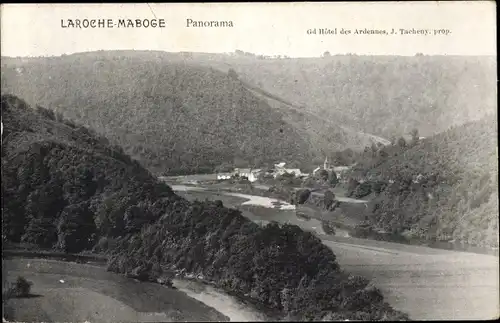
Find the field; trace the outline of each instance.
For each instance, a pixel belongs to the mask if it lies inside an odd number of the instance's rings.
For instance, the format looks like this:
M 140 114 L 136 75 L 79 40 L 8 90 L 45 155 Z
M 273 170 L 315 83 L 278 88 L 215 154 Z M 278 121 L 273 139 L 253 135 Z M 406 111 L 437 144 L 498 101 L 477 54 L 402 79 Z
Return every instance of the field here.
M 241 204 L 248 200 L 247 199 L 235 196 L 230 196 L 223 193 L 217 193 L 209 191 L 176 191 L 176 194 L 185 198 L 192 201 L 196 200 L 203 201 L 206 199 L 211 200 L 221 200 L 225 206 L 235 208 L 240 208 Z
M 378 287 L 382 290 L 388 302 L 396 308 L 410 314 L 410 318 L 426 320 L 431 319 L 454 319 L 458 320 L 469 319 L 491 319 L 499 316 L 498 273 L 498 257 L 461 252 L 448 251 L 417 246 L 411 246 L 379 241 L 366 241 L 361 244 L 359 239 L 340 239 L 335 237 L 327 240 L 338 240 L 334 241 L 324 241 L 335 253 L 339 262 L 344 270 L 367 277 Z
M 3 285 L 5 290 L 6 282 L 12 282 L 20 275 L 33 282 L 32 293 L 34 297 L 24 298 L 13 298 L 4 303 L 4 317 L 9 321 L 39 322 L 44 321 L 71 322 L 131 322 L 212 321 L 229 320 L 225 316 L 200 302 L 187 296 L 183 292 L 156 284 L 139 282 L 106 271 L 101 267 L 52 260 L 32 259 L 3 259 Z

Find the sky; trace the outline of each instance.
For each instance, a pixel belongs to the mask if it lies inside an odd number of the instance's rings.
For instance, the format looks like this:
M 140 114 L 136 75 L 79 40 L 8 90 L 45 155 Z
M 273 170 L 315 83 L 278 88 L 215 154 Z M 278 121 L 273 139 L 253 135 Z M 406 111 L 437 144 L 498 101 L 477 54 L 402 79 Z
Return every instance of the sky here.
M 491 1 L 454 2 L 426 2 L 276 3 L 237 3 L 145 4 L 9 4 L 1 6 L 1 56 L 44 56 L 68 54 L 88 51 L 122 49 L 205 52 L 218 53 L 233 52 L 237 49 L 257 54 L 274 55 L 286 55 L 292 57 L 317 57 L 326 51 L 335 54 L 353 53 L 360 55 L 414 55 L 418 53 L 444 55 L 496 55 L 496 3 Z M 114 19 L 165 19 L 166 28 L 99 28 L 93 29 L 61 28 L 61 20 L 76 19 Z M 389 34 L 393 28 L 398 34 L 400 28 L 429 30 L 431 35 L 319 35 L 319 30 L 327 28 L 338 32 L 342 29 L 385 29 Z M 186 27 L 186 19 L 216 21 L 233 21 L 233 28 L 207 28 Z M 452 32 L 446 35 L 433 35 L 433 30 L 446 30 Z M 317 34 L 308 34 L 307 30 L 315 30 Z

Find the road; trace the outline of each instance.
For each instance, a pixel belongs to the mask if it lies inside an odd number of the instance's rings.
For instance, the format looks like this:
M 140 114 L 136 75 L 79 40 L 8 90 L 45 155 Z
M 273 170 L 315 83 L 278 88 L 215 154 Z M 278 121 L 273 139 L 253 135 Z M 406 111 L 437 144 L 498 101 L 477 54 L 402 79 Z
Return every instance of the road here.
M 367 277 L 373 281 L 375 285 L 383 291 L 387 301 L 395 308 L 409 314 L 411 319 L 418 320 L 444 320 L 487 319 L 498 318 L 500 302 L 499 295 L 499 258 L 495 256 L 445 250 L 386 242 L 352 238 L 342 238 L 323 235 L 319 235 L 323 242 L 327 246 L 336 254 L 338 262 L 344 270 Z M 179 187 L 174 186 L 173 190 L 206 190 L 199 187 Z

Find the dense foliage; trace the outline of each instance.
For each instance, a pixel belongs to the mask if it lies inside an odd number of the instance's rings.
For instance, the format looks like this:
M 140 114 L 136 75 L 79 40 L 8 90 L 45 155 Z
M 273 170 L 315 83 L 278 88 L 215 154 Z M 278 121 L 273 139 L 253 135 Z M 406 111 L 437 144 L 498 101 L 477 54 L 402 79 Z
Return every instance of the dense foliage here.
M 277 98 L 271 98 L 244 83 L 229 73 L 173 57 L 158 56 L 154 53 L 144 53 L 141 57 L 132 52 L 103 54 L 71 55 L 61 57 L 29 59 L 25 62 L 14 59 L 2 59 L 2 94 L 14 94 L 26 99 L 28 103 L 46 106 L 95 130 L 123 148 L 125 152 L 138 160 L 143 166 L 156 173 L 167 173 L 172 175 L 190 173 L 212 173 L 217 166 L 228 164 L 232 167 L 260 167 L 265 164 L 293 160 L 300 165 L 310 161 L 314 155 L 321 157 L 325 151 L 345 148 L 349 146 L 361 147 L 367 144 L 366 136 L 342 129 L 336 124 L 328 124 L 321 118 L 294 113 Z
M 419 128 L 421 136 L 429 136 L 496 110 L 496 60 L 490 57 L 431 56 L 399 57 L 336 55 L 318 58 L 284 59 L 260 59 L 255 55 L 234 55 L 194 53 L 172 53 L 149 51 L 100 51 L 56 57 L 23 59 L 2 58 L 2 92 L 20 95 L 32 103 L 38 103 L 55 109 L 103 134 L 151 170 L 173 174 L 211 172 L 220 164 L 234 164 L 236 158 L 244 161 L 243 167 L 258 167 L 265 161 L 297 160 L 304 169 L 313 157 L 313 165 L 323 162 L 325 154 L 349 148 L 357 150 L 373 142 L 385 143 Z M 350 165 L 347 151 L 339 164 Z
M 318 238 L 301 230 L 297 226 L 270 224 L 263 228 L 244 217 L 236 210 L 223 207 L 221 203 L 197 202 L 191 203 L 175 195 L 167 185 L 159 183 L 152 175 L 122 152 L 85 128 L 63 120 L 44 108 L 33 110 L 17 97 L 2 96 L 2 119 L 4 126 L 2 157 L 2 219 L 3 239 L 12 242 L 26 242 L 71 252 L 94 248 L 109 255 L 108 269 L 143 279 L 160 278 L 167 272 L 177 271 L 200 274 L 226 290 L 242 296 L 246 294 L 253 299 L 292 318 L 308 320 L 319 319 L 407 319 L 406 315 L 393 310 L 384 302 L 382 294 L 365 279 L 347 274 L 339 269 L 335 256 Z
M 340 125 L 386 138 L 399 137 L 410 132 L 414 128 L 420 129 L 420 136 L 429 136 L 446 130 L 451 126 L 463 123 L 496 111 L 496 57 L 444 56 L 375 56 L 333 55 L 325 58 L 275 59 L 264 60 L 235 58 L 220 58 L 226 65 L 220 65 L 221 69 L 228 65 L 236 71 L 242 80 L 255 84 L 277 96 L 282 97 L 302 107 L 303 112 L 311 112 Z M 214 60 L 207 60 L 206 64 L 216 66 Z
M 22 101 L 12 96 L 2 96 L 2 119 L 4 126 L 2 142 L 2 232 L 3 238 L 11 241 L 32 243 L 45 247 L 54 247 L 71 252 L 76 252 L 93 246 L 99 236 L 103 235 L 116 236 L 124 233 L 137 231 L 143 224 L 156 220 L 162 212 L 162 205 L 174 196 L 172 190 L 166 185 L 159 183 L 136 162 L 131 159 L 118 147 L 108 145 L 107 140 L 96 136 L 88 129 L 68 121 L 59 122 L 51 111 L 38 108 L 36 113 Z
M 304 159 L 311 152 L 306 141 L 272 109 L 263 101 L 254 96 L 237 80 L 221 72 L 212 69 L 179 63 L 160 62 L 153 59 L 140 60 L 125 56 L 109 59 L 77 58 L 65 57 L 43 61 L 36 61 L 23 65 L 22 72 L 6 67 L 2 68 L 2 91 L 25 97 L 29 103 L 38 103 L 55 109 L 65 116 L 92 128 L 124 148 L 125 152 L 138 159 L 142 164 L 155 171 L 176 174 L 192 172 L 212 172 L 215 167 L 223 163 L 233 163 L 236 158 L 243 159 L 248 166 L 285 159 Z
M 383 298 L 379 291 L 363 278 L 349 275 L 339 270 L 334 254 L 312 234 L 301 230 L 297 226 L 285 225 L 281 227 L 276 223 L 271 223 L 262 228 L 246 219 L 237 211 L 197 202 L 189 205 L 189 211 L 185 212 L 185 202 L 177 202 L 157 223 L 142 230 L 140 234 L 128 239 L 123 239 L 109 265 L 110 270 L 125 273 L 129 272 L 154 271 L 160 277 L 164 269 L 181 269 L 214 282 L 220 287 L 240 295 L 246 295 L 262 304 L 285 313 L 290 319 L 307 320 L 318 320 L 330 315 L 337 318 L 362 319 L 405 318 L 405 316 L 392 311 L 383 302 Z
M 498 177 L 497 124 L 495 115 L 480 120 L 456 127 L 438 135 L 421 140 L 411 141 L 406 145 L 395 145 L 382 148 L 379 152 L 369 150 L 359 157 L 348 184 L 348 192 L 358 198 L 374 193 L 376 197 L 368 210 L 371 224 L 376 228 L 399 234 L 433 240 L 455 241 L 482 246 L 498 247 Z

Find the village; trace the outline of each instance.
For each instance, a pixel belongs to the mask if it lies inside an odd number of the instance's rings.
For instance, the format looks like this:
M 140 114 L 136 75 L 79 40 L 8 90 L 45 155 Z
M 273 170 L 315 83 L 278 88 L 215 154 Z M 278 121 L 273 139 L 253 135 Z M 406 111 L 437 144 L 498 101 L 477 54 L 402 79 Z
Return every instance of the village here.
M 255 182 L 260 178 L 277 178 L 284 175 L 291 175 L 297 178 L 305 179 L 312 176 L 316 176 L 320 171 L 325 170 L 328 172 L 335 172 L 339 180 L 341 180 L 345 172 L 351 168 L 348 166 L 332 166 L 326 157 L 324 163 L 316 168 L 310 173 L 303 172 L 298 168 L 286 168 L 286 162 L 282 162 L 275 164 L 273 169 L 249 168 L 236 168 L 231 172 L 224 172 L 216 173 L 215 176 L 217 180 L 228 180 L 236 178 L 244 178 L 251 182 Z

